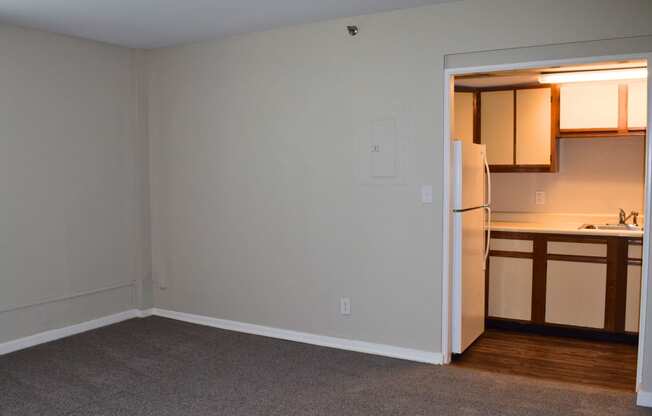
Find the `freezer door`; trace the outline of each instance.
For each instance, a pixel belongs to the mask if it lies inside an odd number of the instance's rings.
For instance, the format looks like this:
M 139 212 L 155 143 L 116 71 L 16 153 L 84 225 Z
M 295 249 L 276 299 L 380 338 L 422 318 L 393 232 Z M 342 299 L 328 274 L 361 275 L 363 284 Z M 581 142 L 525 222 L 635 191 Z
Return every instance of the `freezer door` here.
M 452 333 L 452 353 L 462 353 L 484 332 L 485 310 L 485 273 L 484 269 L 485 249 L 485 214 L 488 210 L 480 208 L 453 215 L 454 239 L 454 247 Z
M 458 210 L 484 206 L 488 202 L 485 197 L 485 145 L 471 143 L 453 140 L 453 168 L 454 186 L 453 209 Z

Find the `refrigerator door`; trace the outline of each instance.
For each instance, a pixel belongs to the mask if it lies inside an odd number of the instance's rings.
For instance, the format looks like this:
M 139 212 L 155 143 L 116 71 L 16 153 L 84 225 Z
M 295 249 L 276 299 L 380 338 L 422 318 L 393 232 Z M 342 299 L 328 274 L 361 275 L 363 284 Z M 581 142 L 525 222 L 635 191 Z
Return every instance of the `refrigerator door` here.
M 489 236 L 490 207 L 490 179 L 485 154 L 485 146 L 461 141 L 453 141 L 453 191 L 453 228 L 454 238 L 453 253 L 452 346 L 453 353 L 461 353 L 477 339 L 484 331 L 485 309 L 485 260 L 488 253 L 488 246 L 484 238 Z
M 462 210 L 485 206 L 489 202 L 485 198 L 485 145 L 471 143 L 453 140 L 453 184 L 454 188 L 453 207 L 456 210 Z
M 485 308 L 485 215 L 487 211 L 484 207 L 454 214 L 453 228 L 454 232 L 454 247 L 452 324 L 452 353 L 462 353 L 484 332 Z

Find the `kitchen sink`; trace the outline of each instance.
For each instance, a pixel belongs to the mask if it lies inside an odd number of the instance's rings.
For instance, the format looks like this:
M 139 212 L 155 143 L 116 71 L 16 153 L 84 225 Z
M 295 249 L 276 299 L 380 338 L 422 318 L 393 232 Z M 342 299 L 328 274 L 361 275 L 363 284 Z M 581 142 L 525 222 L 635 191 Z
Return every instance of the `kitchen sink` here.
M 635 225 L 629 224 L 584 224 L 578 228 L 580 229 L 597 230 L 604 230 L 627 231 L 640 231 L 641 229 L 640 227 Z

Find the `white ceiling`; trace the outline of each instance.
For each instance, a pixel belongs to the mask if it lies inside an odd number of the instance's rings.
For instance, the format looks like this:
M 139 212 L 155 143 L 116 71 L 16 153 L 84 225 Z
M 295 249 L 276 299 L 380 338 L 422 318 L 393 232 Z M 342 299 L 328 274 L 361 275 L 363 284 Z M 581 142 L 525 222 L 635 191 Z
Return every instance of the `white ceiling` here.
M 277 27 L 337 18 L 446 2 L 452 0 L 0 0 L 0 22 L 29 27 L 96 40 L 129 47 L 148 48 L 167 46 L 249 32 L 267 30 Z

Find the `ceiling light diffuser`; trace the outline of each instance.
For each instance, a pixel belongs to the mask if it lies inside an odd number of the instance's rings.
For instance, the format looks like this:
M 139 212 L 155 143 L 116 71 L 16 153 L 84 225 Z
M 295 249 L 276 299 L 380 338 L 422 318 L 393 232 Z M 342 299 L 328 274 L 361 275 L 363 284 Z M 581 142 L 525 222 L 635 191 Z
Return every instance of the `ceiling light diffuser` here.
M 546 84 L 573 83 L 580 82 L 603 81 L 617 80 L 640 79 L 646 79 L 648 74 L 647 68 L 630 68 L 626 69 L 569 72 L 542 74 L 539 77 L 539 82 Z

